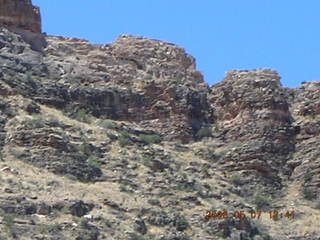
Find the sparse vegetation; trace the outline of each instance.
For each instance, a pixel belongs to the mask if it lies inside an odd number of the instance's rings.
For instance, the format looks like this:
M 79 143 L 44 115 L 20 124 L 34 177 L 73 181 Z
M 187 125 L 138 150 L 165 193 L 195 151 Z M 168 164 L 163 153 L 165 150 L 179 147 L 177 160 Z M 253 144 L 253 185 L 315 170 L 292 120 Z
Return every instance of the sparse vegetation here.
M 84 239 L 88 240 L 107 239 L 152 240 L 231 239 L 270 240 L 267 234 L 281 238 L 305 238 L 314 239 L 319 236 L 320 193 L 318 184 L 320 145 L 318 133 L 320 125 L 318 83 L 307 83 L 300 88 L 288 89 L 280 85 L 280 76 L 273 70 L 234 71 L 227 73 L 224 81 L 209 87 L 203 80 L 201 73 L 196 70 L 195 61 L 185 50 L 175 45 L 135 36 L 121 36 L 115 43 L 91 46 L 89 42 L 72 38 L 52 37 L 11 33 L 11 28 L 1 28 L 0 72 L 0 147 L 0 239 Z M 274 217 L 275 223 L 268 215 L 269 210 L 296 211 L 295 220 Z M 45 59 L 41 51 L 33 51 L 29 48 L 42 43 L 49 43 Z M 209 209 L 223 214 L 212 214 L 212 219 L 203 218 Z M 263 210 L 254 217 L 250 210 Z M 229 211 L 228 219 L 220 210 Z M 247 220 L 240 219 L 244 210 Z M 236 210 L 241 216 L 232 217 Z M 258 227 L 258 222 L 267 229 Z
M 112 121 L 107 119 L 105 120 L 104 120 L 99 123 L 99 127 L 100 126 L 107 129 L 114 129 L 118 126 Z
M 145 166 L 150 167 L 151 163 L 152 159 L 153 161 L 153 156 L 145 154 L 142 156 L 142 164 Z
M 92 152 L 90 145 L 85 141 L 83 141 L 81 145 L 79 147 L 79 151 L 85 155 L 89 156 L 93 153 Z
M 29 120 L 28 121 L 29 124 L 35 128 L 40 128 L 45 127 L 45 125 L 46 121 L 47 121 L 45 117 L 41 115 L 33 115 L 33 118 Z
M 157 144 L 161 142 L 161 137 L 157 135 L 153 135 L 155 134 L 151 135 L 150 135 L 143 134 L 139 135 L 139 140 L 143 142 L 143 143 L 148 145 L 149 144 Z
M 271 202 L 271 197 L 266 195 L 267 194 L 258 193 L 256 194 L 255 194 L 253 199 L 253 203 L 256 205 L 257 209 L 263 209 L 270 206 Z
M 178 231 L 182 231 L 186 230 L 189 226 L 189 224 L 187 220 L 184 216 L 178 215 L 177 217 L 176 215 L 174 226 L 175 224 L 175 226 Z
M 72 181 L 78 181 L 78 178 L 75 176 L 71 174 L 65 174 L 65 177 Z
M 9 214 L 1 212 L 2 220 L 2 221 L 7 233 L 10 235 L 14 235 L 15 230 L 14 227 L 15 216 L 13 214 Z
M 14 157 L 17 159 L 20 159 L 22 156 L 23 158 L 24 152 L 23 150 L 18 148 L 19 147 L 12 147 L 10 148 L 9 149 L 9 153 Z
M 196 139 L 198 140 L 202 140 L 204 138 L 208 137 L 212 137 L 212 129 L 210 125 L 206 125 L 204 126 L 198 130 L 196 134 L 195 135 Z
M 316 198 L 316 194 L 313 188 L 306 186 L 304 186 L 302 190 L 303 195 L 305 199 L 310 200 L 312 200 Z
M 93 117 L 88 110 L 87 110 L 83 108 L 75 108 L 75 106 L 71 105 L 67 105 L 64 110 L 64 114 L 69 117 L 77 120 L 81 122 L 89 123 L 92 121 Z
M 90 156 L 87 160 L 88 165 L 91 167 L 97 168 L 101 168 L 101 163 L 99 162 L 97 157 L 95 156 Z
M 59 225 L 53 224 L 55 225 L 45 224 L 37 224 L 36 227 L 39 232 L 43 234 L 53 231 L 56 231 L 54 230 L 59 229 Z
M 231 182 L 236 186 L 241 186 L 243 183 L 240 175 L 233 175 L 231 179 Z
M 76 111 L 73 115 L 74 118 L 79 121 L 87 123 L 90 123 L 92 118 L 91 114 L 90 114 L 84 109 L 80 109 Z
M 118 138 L 119 144 L 122 147 L 129 145 L 133 144 L 132 143 L 132 141 L 130 135 L 130 134 L 124 131 L 120 134 L 119 140 Z
M 304 175 L 304 181 L 307 182 L 311 181 L 313 176 L 313 175 L 312 171 L 311 173 L 309 169 Z

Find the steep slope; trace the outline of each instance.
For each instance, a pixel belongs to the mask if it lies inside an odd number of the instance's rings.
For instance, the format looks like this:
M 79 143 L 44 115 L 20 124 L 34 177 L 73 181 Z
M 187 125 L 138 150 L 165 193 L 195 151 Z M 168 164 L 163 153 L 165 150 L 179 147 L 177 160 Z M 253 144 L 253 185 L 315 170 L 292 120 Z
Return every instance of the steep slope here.
M 178 46 L 166 42 L 129 35 L 122 35 L 112 43 L 103 45 L 92 44 L 85 40 L 45 35 L 41 33 L 40 16 L 30 1 L 0 0 L 0 151 L 1 155 L 0 168 L 0 239 L 58 239 L 95 240 L 99 239 L 212 240 L 226 239 L 233 240 L 296 240 L 300 239 L 319 240 L 320 233 L 319 214 L 319 159 L 320 105 L 319 100 L 320 82 L 303 83 L 299 88 L 289 89 L 282 86 L 277 72 L 269 69 L 235 70 L 228 72 L 222 81 L 210 87 L 203 80 L 201 73 L 196 70 L 195 59 Z M 228 215 L 205 218 L 208 210 L 228 211 Z M 281 213 L 277 219 L 275 210 Z

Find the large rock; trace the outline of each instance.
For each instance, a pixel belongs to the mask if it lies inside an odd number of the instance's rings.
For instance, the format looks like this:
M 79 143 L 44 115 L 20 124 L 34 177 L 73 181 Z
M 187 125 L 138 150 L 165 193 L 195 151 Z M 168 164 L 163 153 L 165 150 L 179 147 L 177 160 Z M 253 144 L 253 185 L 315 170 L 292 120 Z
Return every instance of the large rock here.
M 24 29 L 37 33 L 41 33 L 41 19 L 40 12 L 39 8 L 32 5 L 31 0 L 0 0 L 0 24 L 3 24 L 7 26 Z
M 251 182 L 252 178 L 248 179 L 248 185 L 253 184 L 261 179 L 264 183 L 264 186 L 269 186 L 272 190 L 277 186 L 281 186 L 281 180 L 280 176 L 286 175 L 285 179 L 291 174 L 291 170 L 284 164 L 295 150 L 295 137 L 298 132 L 299 128 L 293 125 L 293 119 L 289 110 L 288 93 L 286 89 L 281 85 L 278 73 L 269 69 L 259 69 L 248 71 L 232 71 L 228 73 L 223 81 L 212 86 L 211 90 L 210 100 L 214 109 L 214 117 L 222 138 L 229 142 L 231 146 L 221 159 L 221 167 L 230 171 L 247 171 L 253 173 L 248 175 L 257 180 Z

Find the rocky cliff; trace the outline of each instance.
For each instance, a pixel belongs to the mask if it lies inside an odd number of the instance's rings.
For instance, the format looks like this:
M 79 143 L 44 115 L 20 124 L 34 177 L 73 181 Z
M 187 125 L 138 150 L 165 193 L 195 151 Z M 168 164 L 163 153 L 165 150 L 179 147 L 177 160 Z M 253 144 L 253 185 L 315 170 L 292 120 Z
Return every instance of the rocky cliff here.
M 202 74 L 196 69 L 195 59 L 182 48 L 174 44 L 142 37 L 123 35 L 110 44 L 99 45 L 80 39 L 41 35 L 39 26 L 23 19 L 37 19 L 30 1 L 1 1 L 0 19 L 15 19 L 0 26 L 0 180 L 0 239 L 66 239 L 87 240 L 110 239 L 200 240 L 204 239 L 255 240 L 296 240 L 300 239 L 319 240 L 320 155 L 319 150 L 320 116 L 320 82 L 307 82 L 292 90 L 281 85 L 279 73 L 271 69 L 235 70 L 228 72 L 222 81 L 211 86 L 204 83 Z M 228 211 L 228 216 L 222 214 L 204 218 L 208 210 Z M 261 217 L 252 217 L 261 210 Z
M 30 0 L 0 0 L 0 23 L 8 26 L 28 30 L 33 32 L 40 33 L 41 31 L 41 19 L 40 15 L 39 8 L 33 6 Z

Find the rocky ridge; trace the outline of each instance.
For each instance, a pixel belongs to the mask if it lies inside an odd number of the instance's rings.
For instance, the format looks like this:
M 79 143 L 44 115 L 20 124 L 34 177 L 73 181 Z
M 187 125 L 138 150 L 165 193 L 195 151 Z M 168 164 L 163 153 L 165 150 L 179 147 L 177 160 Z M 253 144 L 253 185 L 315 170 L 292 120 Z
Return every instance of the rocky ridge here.
M 319 135 L 320 123 L 319 82 L 309 82 L 291 90 L 281 85 L 279 73 L 270 69 L 234 70 L 227 73 L 223 81 L 208 87 L 202 75 L 196 68 L 195 59 L 178 46 L 166 42 L 130 35 L 122 35 L 111 44 L 97 45 L 81 39 L 45 35 L 41 33 L 40 15 L 33 15 L 36 22 L 24 20 L 35 10 L 30 1 L 0 1 L 1 6 L 8 6 L 8 11 L 0 12 L 0 165 L 2 194 L 0 198 L 0 239 L 74 239 L 81 240 L 114 239 L 187 240 L 192 239 L 267 240 L 302 239 L 319 240 Z M 206 210 L 246 211 L 247 219 L 237 217 L 205 219 Z M 296 211 L 295 219 L 269 219 L 268 210 L 277 210 L 283 214 L 287 211 Z M 251 218 L 249 212 L 261 209 L 265 214 L 259 220 Z M 18 20 L 2 21 L 9 18 Z

